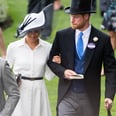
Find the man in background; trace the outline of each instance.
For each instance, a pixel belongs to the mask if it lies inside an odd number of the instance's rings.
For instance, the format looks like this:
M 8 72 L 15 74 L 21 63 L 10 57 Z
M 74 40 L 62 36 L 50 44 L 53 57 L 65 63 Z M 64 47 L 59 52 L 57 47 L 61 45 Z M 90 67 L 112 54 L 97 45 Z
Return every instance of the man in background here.
M 8 64 L 4 59 L 0 58 L 0 116 L 11 116 L 12 112 L 13 112 L 18 102 L 20 96 L 18 87 L 14 76 L 11 69 L 10 69 Z

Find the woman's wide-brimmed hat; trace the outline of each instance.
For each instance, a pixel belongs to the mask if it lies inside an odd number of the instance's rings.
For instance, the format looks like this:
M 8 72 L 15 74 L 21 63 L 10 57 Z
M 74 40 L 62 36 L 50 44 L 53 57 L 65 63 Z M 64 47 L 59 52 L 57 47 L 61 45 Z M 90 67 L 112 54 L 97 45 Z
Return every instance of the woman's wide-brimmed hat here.
M 20 37 L 18 38 L 25 36 L 28 31 L 34 30 L 38 30 L 42 28 L 44 26 L 45 22 L 45 16 L 43 11 L 39 12 L 41 13 L 31 13 L 26 15 L 23 21 L 19 26 L 17 30 L 16 37 L 16 38 Z
M 44 28 L 49 17 L 47 14 L 49 13 L 46 13 L 50 10 L 53 5 L 54 4 L 50 4 L 46 6 L 41 12 L 37 13 L 31 13 L 26 15 L 23 21 L 18 27 L 15 37 L 18 38 L 24 37 L 28 31 L 35 30 L 40 30 Z
M 93 11 L 92 0 L 72 0 L 71 2 L 71 6 L 66 8 L 65 9 L 65 13 L 74 15 L 77 14 L 91 13 L 95 13 L 94 9 Z

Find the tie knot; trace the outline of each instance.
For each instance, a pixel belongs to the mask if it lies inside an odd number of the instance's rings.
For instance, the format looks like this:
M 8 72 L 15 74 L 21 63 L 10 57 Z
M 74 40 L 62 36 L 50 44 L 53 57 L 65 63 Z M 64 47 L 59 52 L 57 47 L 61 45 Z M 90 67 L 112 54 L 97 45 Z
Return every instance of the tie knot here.
M 80 32 L 79 34 L 79 38 L 82 38 L 83 34 L 83 32 Z

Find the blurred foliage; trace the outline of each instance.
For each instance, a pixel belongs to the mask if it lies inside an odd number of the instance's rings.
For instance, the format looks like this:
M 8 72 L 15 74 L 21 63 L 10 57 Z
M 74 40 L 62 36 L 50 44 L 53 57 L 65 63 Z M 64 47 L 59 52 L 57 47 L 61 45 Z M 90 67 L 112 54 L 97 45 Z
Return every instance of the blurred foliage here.
M 7 17 L 7 11 L 8 7 L 6 1 L 4 0 L 0 0 L 0 23 L 5 21 Z

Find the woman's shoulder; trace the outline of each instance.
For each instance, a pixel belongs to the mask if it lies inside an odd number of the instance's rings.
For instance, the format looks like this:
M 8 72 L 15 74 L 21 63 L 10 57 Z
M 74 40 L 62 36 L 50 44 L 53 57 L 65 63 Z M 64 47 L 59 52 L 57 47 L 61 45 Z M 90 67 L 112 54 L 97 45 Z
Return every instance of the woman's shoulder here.
M 51 47 L 53 45 L 51 43 L 44 40 L 40 39 L 40 43 L 45 46 L 47 47 Z
M 22 39 L 12 42 L 9 43 L 8 47 L 16 47 L 22 44 Z

